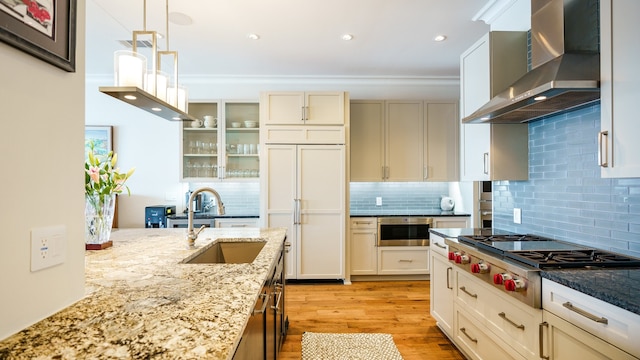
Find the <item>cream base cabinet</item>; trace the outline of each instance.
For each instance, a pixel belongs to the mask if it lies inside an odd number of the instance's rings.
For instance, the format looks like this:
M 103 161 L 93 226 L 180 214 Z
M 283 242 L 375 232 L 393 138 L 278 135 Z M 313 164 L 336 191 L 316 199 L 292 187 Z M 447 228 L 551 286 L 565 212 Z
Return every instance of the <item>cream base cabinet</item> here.
M 286 227 L 289 251 L 286 255 L 286 277 L 290 279 L 345 279 L 346 192 L 345 145 L 267 145 L 264 150 L 262 163 L 263 171 L 261 192 L 267 197 L 263 202 L 263 212 L 267 227 Z
M 543 311 L 543 318 L 544 321 L 542 325 L 544 337 L 543 354 L 545 359 L 554 360 L 600 360 L 604 359 L 627 360 L 635 360 L 639 359 L 613 346 L 585 331 L 577 327 L 548 311 Z
M 599 136 L 599 163 L 601 167 L 601 176 L 607 178 L 617 178 L 640 177 L 640 144 L 637 140 L 640 133 L 640 124 L 637 120 L 637 103 L 640 96 L 640 89 L 637 85 L 640 81 L 640 72 L 638 72 L 637 60 L 640 55 L 640 39 L 635 35 L 640 28 L 637 18 L 640 8 L 640 2 L 632 0 L 604 0 L 600 2 L 601 16 L 601 129 Z
M 434 228 L 467 228 L 471 225 L 469 223 L 470 221 L 470 217 L 454 216 L 449 217 L 447 216 L 443 216 L 441 217 L 433 217 L 433 221 L 432 226 Z M 431 234 L 431 237 L 438 235 Z
M 377 218 L 351 218 L 350 241 L 350 265 L 351 275 L 377 275 L 377 263 L 378 253 L 377 248 Z
M 430 233 L 430 311 L 431 315 L 436 321 L 440 329 L 449 337 L 453 337 L 454 303 L 453 280 L 453 267 L 446 256 L 447 252 L 447 246 L 441 236 Z
M 261 106 L 265 107 L 263 114 L 262 125 L 345 125 L 345 92 L 266 92 L 261 95 Z

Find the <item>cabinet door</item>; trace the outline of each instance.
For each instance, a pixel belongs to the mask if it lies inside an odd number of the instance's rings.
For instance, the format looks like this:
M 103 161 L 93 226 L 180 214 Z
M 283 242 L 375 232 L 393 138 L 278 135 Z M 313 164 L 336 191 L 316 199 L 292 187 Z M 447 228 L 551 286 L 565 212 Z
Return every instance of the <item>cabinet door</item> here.
M 430 251 L 431 260 L 430 283 L 430 311 L 432 316 L 436 320 L 438 325 L 449 337 L 453 337 L 453 319 L 454 315 L 453 302 L 453 268 L 445 257 L 433 251 Z
M 384 101 L 351 101 L 350 108 L 351 117 L 350 122 L 351 126 L 350 137 L 351 142 L 350 181 L 355 182 L 359 181 L 370 182 L 382 181 L 383 177 L 384 155 Z
M 461 55 L 460 80 L 461 78 L 461 117 L 463 118 L 470 115 L 491 99 L 490 55 L 490 34 L 488 33 Z
M 377 274 L 377 258 L 378 254 L 377 249 L 377 223 L 375 218 L 351 219 L 350 257 L 351 275 L 373 275 Z
M 636 15 L 640 12 L 640 2 L 632 0 L 615 1 L 607 0 L 601 2 L 601 118 L 600 148 L 599 152 L 602 177 L 613 178 L 640 177 L 640 143 L 637 138 L 640 133 L 640 125 L 637 120 L 637 103 L 640 96 L 640 89 L 637 84 L 640 83 L 640 75 L 636 61 L 640 55 L 640 39 L 635 35 L 640 28 Z
M 261 103 L 265 105 L 264 117 L 261 125 L 272 125 L 295 124 L 300 125 L 304 123 L 305 99 L 305 94 L 302 92 L 270 92 L 262 94 Z
M 543 339 L 543 353 L 549 360 L 572 360 L 576 359 L 585 360 L 600 360 L 605 359 L 628 360 L 639 359 L 607 343 L 602 340 L 555 315 L 548 311 L 544 310 L 543 315 L 544 322 L 541 325 L 546 332 L 542 331 Z
M 236 218 L 220 219 L 214 219 L 214 226 L 217 228 L 240 228 L 253 227 L 257 227 L 257 218 Z
M 345 165 L 345 150 L 343 145 L 298 145 L 297 193 L 299 201 L 300 219 L 297 255 L 298 279 L 343 279 L 345 275 L 344 269 L 346 205 L 345 188 L 346 184 Z
M 295 279 L 297 272 L 297 250 L 298 228 L 294 223 L 294 216 L 297 181 L 296 166 L 297 162 L 296 145 L 266 145 L 264 152 L 264 157 L 262 166 L 263 172 L 261 179 L 261 203 L 263 207 L 261 214 L 265 227 L 287 227 L 287 242 L 291 245 L 286 252 L 286 278 Z
M 259 175 L 259 161 L 258 150 L 260 141 L 259 140 L 259 104 L 256 102 L 237 102 L 225 102 L 224 107 L 221 127 L 224 131 L 224 151 L 221 157 L 222 162 L 219 177 L 238 180 L 257 179 Z M 245 121 L 255 121 L 256 127 L 246 127 Z
M 465 228 L 469 227 L 469 221 L 470 217 L 433 217 L 433 228 Z
M 461 165 L 461 180 L 466 181 L 486 181 L 490 179 L 489 173 L 490 149 L 490 136 L 491 124 L 463 124 L 460 131 L 461 133 L 462 152 Z
M 182 122 L 180 129 L 181 155 L 180 162 L 180 177 L 181 181 L 195 181 L 210 180 L 218 178 L 218 168 L 220 164 L 219 150 L 221 138 L 219 128 L 219 124 L 215 127 L 192 127 L 192 122 Z M 213 102 L 211 103 L 189 103 L 189 113 L 198 119 L 202 119 L 208 115 L 218 118 L 220 115 L 218 103 Z
M 387 172 L 386 181 L 423 181 L 423 162 L 422 158 L 423 150 L 423 103 L 419 101 L 412 102 L 406 101 L 387 101 L 386 106 L 387 121 L 386 128 L 386 156 Z
M 437 181 L 442 182 L 459 180 L 459 124 L 457 112 L 457 103 L 453 102 L 449 103 L 425 103 L 424 143 L 424 152 L 423 156 L 424 164 L 424 180 L 429 181 Z
M 345 101 L 344 92 L 309 92 L 305 94 L 305 125 L 341 125 L 345 124 Z
M 383 275 L 387 274 L 392 275 L 419 274 L 429 274 L 429 247 L 407 246 L 396 247 L 390 246 L 386 247 L 378 247 L 378 274 Z

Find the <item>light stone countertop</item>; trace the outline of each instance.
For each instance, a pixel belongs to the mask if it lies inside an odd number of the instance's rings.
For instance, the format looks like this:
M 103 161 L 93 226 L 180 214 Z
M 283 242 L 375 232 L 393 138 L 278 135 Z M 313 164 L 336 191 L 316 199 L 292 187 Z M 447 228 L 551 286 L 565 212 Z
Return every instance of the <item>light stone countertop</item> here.
M 195 249 L 187 249 L 184 229 L 120 229 L 112 232 L 113 248 L 97 251 L 87 251 L 85 259 L 86 296 L 78 302 L 0 342 L 0 359 L 231 359 L 277 254 L 279 254 L 286 232 L 285 228 L 267 229 L 250 228 L 236 229 L 221 229 L 207 228 L 199 235 Z M 252 264 L 185 264 L 179 263 L 222 237 L 226 241 L 267 240 L 266 245 Z

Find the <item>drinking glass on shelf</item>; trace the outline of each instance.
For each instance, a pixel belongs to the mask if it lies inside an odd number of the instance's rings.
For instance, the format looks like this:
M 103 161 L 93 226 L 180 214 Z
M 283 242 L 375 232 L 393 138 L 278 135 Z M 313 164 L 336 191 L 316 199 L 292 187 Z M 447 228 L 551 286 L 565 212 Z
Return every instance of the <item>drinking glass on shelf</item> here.
M 201 169 L 201 165 L 197 162 L 193 164 L 192 169 L 191 176 L 194 177 L 199 177 L 200 175 Z
M 253 169 L 252 171 L 251 169 L 251 175 L 249 176 L 256 178 L 254 177 L 258 177 L 258 171 L 257 169 Z
M 197 152 L 196 144 L 195 140 L 191 140 L 190 139 L 189 144 L 188 152 L 192 154 Z
M 249 149 L 248 153 L 251 154 L 256 154 L 256 144 L 249 144 Z

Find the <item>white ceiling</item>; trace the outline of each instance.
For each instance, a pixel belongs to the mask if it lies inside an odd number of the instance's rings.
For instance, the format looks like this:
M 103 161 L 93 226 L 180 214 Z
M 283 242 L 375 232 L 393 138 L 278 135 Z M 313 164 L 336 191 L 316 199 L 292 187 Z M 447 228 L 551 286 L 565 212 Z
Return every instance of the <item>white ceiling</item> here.
M 490 0 L 171 0 L 168 13 L 181 12 L 193 18 L 193 24 L 186 26 L 169 23 L 170 50 L 179 51 L 179 76 L 243 76 L 254 77 L 325 76 L 410 78 L 415 77 L 457 77 L 459 73 L 459 55 L 490 28 L 484 22 L 471 20 Z M 108 75 L 113 73 L 113 52 L 125 48 L 118 40 L 132 40 L 132 30 L 143 30 L 143 0 L 88 0 L 87 5 L 86 30 L 87 75 Z M 166 0 L 147 0 L 147 29 L 165 33 Z M 432 40 L 438 34 L 446 34 L 447 40 L 439 43 Z M 247 39 L 247 33 L 259 33 L 260 39 L 256 41 Z M 353 41 L 342 41 L 341 36 L 346 33 L 353 34 Z M 166 42 L 164 38 L 159 44 L 165 49 Z

